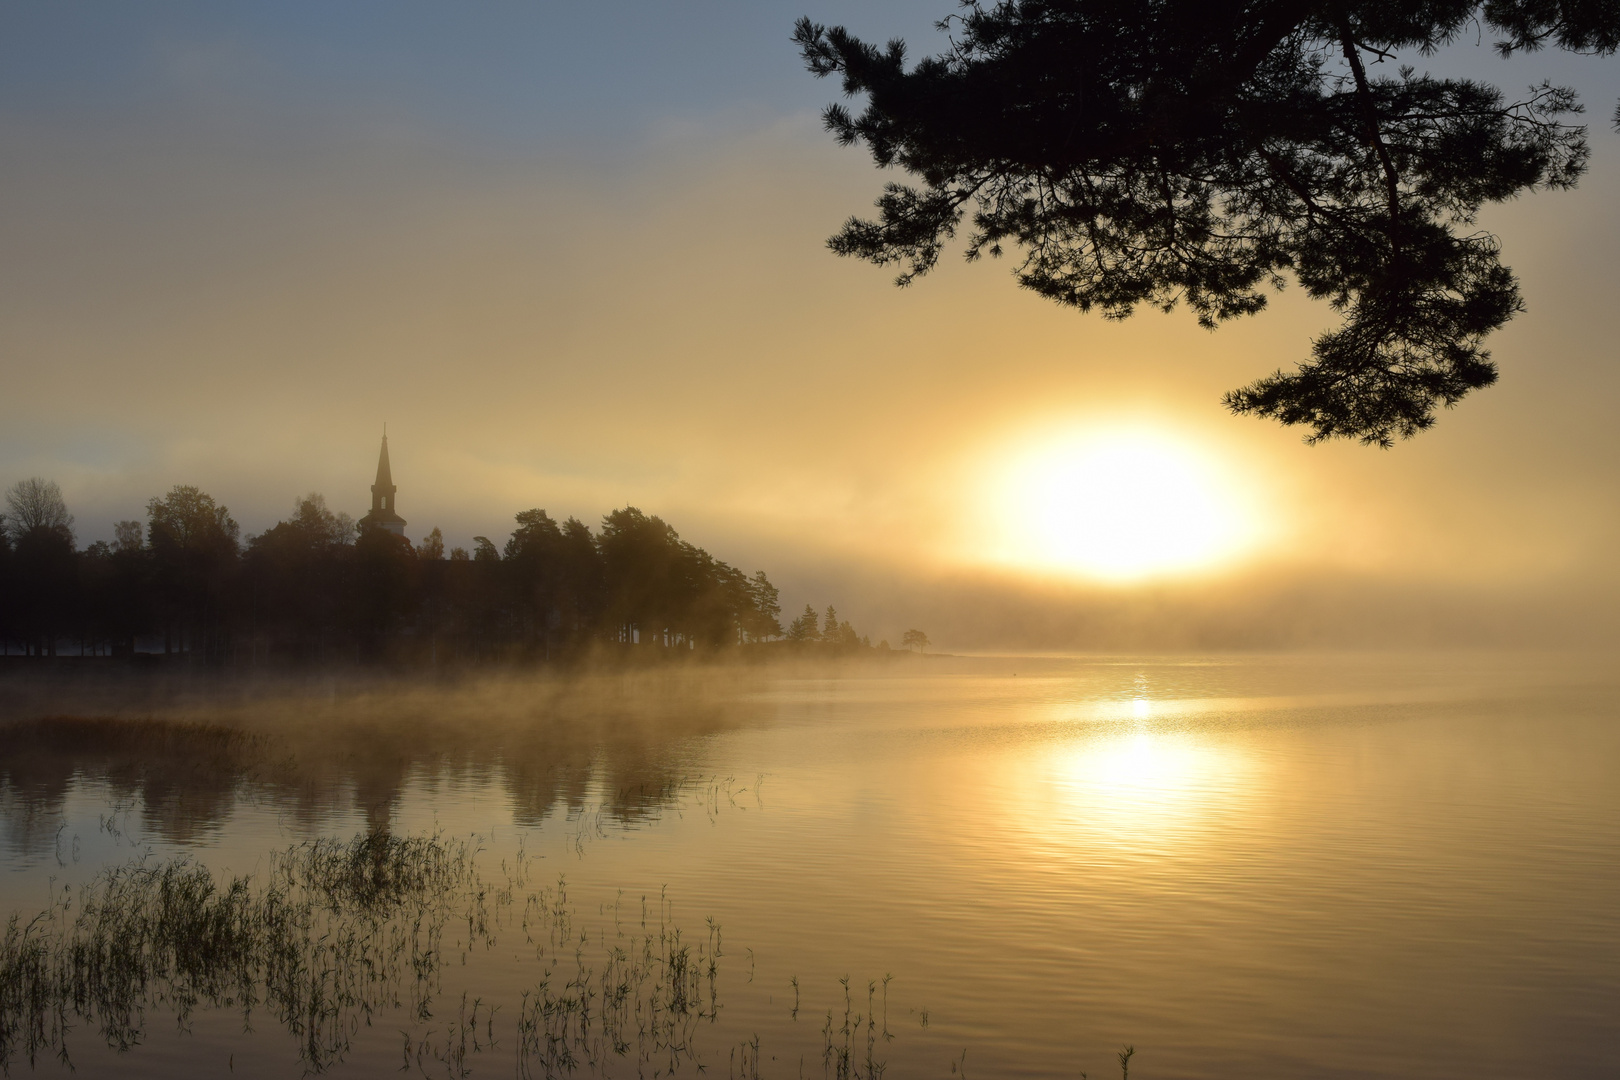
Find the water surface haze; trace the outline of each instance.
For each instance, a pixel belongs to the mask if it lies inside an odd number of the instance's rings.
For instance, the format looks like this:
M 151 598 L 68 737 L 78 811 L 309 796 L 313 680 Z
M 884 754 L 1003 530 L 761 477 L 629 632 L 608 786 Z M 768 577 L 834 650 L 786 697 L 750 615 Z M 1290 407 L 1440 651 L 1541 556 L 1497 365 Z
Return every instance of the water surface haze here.
M 674 670 L 403 685 L 372 681 L 162 685 L 137 706 L 110 707 L 95 685 L 49 691 L 50 711 L 12 678 L 0 738 L 0 902 L 19 917 L 6 936 L 7 976 L 58 995 L 48 1004 L 0 996 L 12 1074 L 66 1072 L 62 1047 L 79 1075 L 245 1074 L 424 1075 L 1040 1076 L 1111 1075 L 1127 1045 L 1132 1076 L 1612 1076 L 1620 1037 L 1620 727 L 1620 690 L 1607 657 L 1511 653 L 914 658 L 886 664 Z M 232 978 L 162 957 L 185 867 L 237 892 Z M 137 912 L 141 980 L 111 993 L 66 958 L 94 953 L 112 911 Z M 350 950 L 349 983 L 316 979 L 336 940 Z M 264 931 L 275 902 L 304 915 Z

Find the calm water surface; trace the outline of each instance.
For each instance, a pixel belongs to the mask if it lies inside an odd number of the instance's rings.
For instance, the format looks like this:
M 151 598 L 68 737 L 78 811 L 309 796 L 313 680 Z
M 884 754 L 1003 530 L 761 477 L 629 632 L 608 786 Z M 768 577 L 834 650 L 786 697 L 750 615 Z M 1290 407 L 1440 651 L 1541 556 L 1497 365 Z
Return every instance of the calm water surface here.
M 1606 659 L 1495 655 L 1430 657 L 971 658 L 869 668 L 837 676 L 599 680 L 563 702 L 515 686 L 456 705 L 442 694 L 396 710 L 385 692 L 217 707 L 221 723 L 258 725 L 277 707 L 293 714 L 262 766 L 204 756 L 181 740 L 164 750 L 174 762 L 104 761 L 93 745 L 0 764 L 0 909 L 29 916 L 108 866 L 189 854 L 218 873 L 263 872 L 270 852 L 310 839 L 387 828 L 395 835 L 479 836 L 491 876 L 522 847 L 530 869 L 517 894 L 565 885 L 583 939 L 660 911 L 695 941 L 721 931 L 715 1018 L 699 1025 L 701 1075 L 836 1076 L 825 1051 L 852 1013 L 875 1018 L 874 1055 L 888 1077 L 1117 1075 L 1116 1051 L 1131 1043 L 1135 1077 L 1590 1077 L 1620 1075 L 1620 683 Z M 428 1017 L 405 1008 L 375 1013 L 329 1070 L 336 1075 L 513 1075 L 523 994 L 546 974 L 512 917 L 480 947 L 452 957 Z M 136 1047 L 114 1053 L 89 1020 L 68 1035 L 78 1076 L 295 1075 L 312 1065 L 275 1017 L 204 1008 L 185 1021 L 152 1004 Z M 464 990 L 497 1010 L 485 1029 L 494 1042 L 457 1059 L 419 1049 L 444 1044 Z M 637 1075 L 637 1060 L 608 1056 L 576 1074 Z M 48 1055 L 9 1062 L 15 1074 L 66 1072 Z M 364 717 L 348 742 L 333 735 L 350 715 Z M 867 1076 L 865 1037 L 847 1075 Z M 212 705 L 191 703 L 186 716 L 208 720 Z

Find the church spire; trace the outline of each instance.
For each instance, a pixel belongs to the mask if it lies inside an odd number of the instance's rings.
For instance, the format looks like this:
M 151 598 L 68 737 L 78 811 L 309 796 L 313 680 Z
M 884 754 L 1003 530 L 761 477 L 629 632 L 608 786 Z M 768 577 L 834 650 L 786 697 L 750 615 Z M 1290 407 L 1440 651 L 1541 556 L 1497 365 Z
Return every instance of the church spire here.
M 392 482 L 386 430 L 383 435 L 376 479 L 373 489 L 374 494 L 383 488 L 391 496 L 396 489 Z
M 375 483 L 371 486 L 372 504 L 371 511 L 360 520 L 361 528 L 379 528 L 399 536 L 403 536 L 406 522 L 395 510 L 394 500 L 397 488 L 392 481 L 386 430 L 385 426 L 380 452 Z

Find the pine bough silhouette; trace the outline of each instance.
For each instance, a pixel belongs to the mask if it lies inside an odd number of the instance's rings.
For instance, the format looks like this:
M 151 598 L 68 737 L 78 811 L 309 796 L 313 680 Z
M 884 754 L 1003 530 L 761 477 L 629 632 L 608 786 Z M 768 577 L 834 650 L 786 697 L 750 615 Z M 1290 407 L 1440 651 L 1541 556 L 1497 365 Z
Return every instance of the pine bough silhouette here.
M 1307 426 L 1311 442 L 1343 436 L 1386 447 L 1432 425 L 1436 412 L 1498 377 L 1483 340 L 1522 309 L 1519 289 L 1494 237 L 1476 225 L 1481 208 L 1536 189 L 1573 187 L 1589 152 L 1574 91 L 1544 83 L 1514 97 L 1480 81 L 1431 76 L 1395 62 L 1402 51 L 1426 56 L 1472 30 L 1491 31 L 1503 56 L 1545 45 L 1608 56 L 1620 45 L 1620 7 L 1564 0 L 1444 0 L 1419 5 L 1296 0 L 964 0 L 961 13 L 942 20 L 951 48 L 908 67 L 904 42 L 870 45 L 844 29 L 800 20 L 793 35 L 812 74 L 839 77 L 845 94 L 866 100 L 859 113 L 837 103 L 824 110 L 825 127 L 844 145 L 865 144 L 877 166 L 909 172 L 916 184 L 887 183 L 873 219 L 852 218 L 828 242 L 834 252 L 900 268 L 900 286 L 933 269 L 946 245 L 964 225 L 967 258 L 1018 251 L 1018 282 L 1059 303 L 1122 320 L 1143 303 L 1167 310 L 1184 301 L 1204 327 L 1260 311 L 1289 278 L 1343 314 L 1343 325 L 1318 337 L 1296 372 L 1276 372 L 1224 397 L 1231 410 Z

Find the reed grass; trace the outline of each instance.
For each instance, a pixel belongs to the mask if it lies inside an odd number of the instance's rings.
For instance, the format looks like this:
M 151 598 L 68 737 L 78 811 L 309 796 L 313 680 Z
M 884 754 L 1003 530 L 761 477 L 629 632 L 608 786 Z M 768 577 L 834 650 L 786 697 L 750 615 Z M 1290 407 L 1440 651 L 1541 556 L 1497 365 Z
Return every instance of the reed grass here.
M 710 919 L 693 935 L 675 921 L 673 904 L 663 892 L 627 906 L 623 895 L 582 921 L 563 877 L 544 887 L 530 886 L 533 862 L 522 847 L 486 872 L 479 840 L 367 832 L 347 840 L 317 839 L 277 851 L 257 875 L 217 875 L 193 858 L 143 859 L 109 869 L 78 889 L 59 889 L 45 911 L 9 917 L 0 940 L 0 1074 L 54 1060 L 69 1068 L 90 1033 L 114 1052 L 130 1052 L 144 1041 L 151 1021 L 165 1014 L 186 1030 L 199 1010 L 235 1011 L 248 1031 L 257 1017 L 270 1016 L 285 1033 L 306 1073 L 322 1073 L 349 1059 L 363 1030 L 399 1022 L 401 1067 L 429 1076 L 458 1078 L 514 1068 L 518 1077 L 717 1075 L 722 1061 L 735 1080 L 760 1080 L 771 1060 L 757 1034 L 723 1043 L 722 964 L 727 954 L 720 925 Z M 886 1071 L 888 975 L 860 987 L 848 977 L 841 979 L 842 1009 L 827 1010 L 821 1032 L 823 1080 L 881 1080 Z M 526 989 L 496 1005 L 461 987 L 445 991 L 446 973 L 499 941 L 531 975 Z M 792 1006 L 781 1005 L 791 1022 L 801 1010 L 800 981 L 794 976 Z M 1127 1048 L 1118 1061 L 1126 1077 L 1134 1050 Z M 965 1054 L 950 1071 L 965 1073 Z
M 44 911 L 10 916 L 0 940 L 0 1072 L 54 1058 L 70 1068 L 87 1028 L 113 1051 L 128 1052 L 143 1043 L 152 1017 L 168 1013 L 183 1030 L 199 1010 L 235 1010 L 246 1028 L 267 1014 L 287 1033 L 306 1072 L 322 1073 L 346 1060 L 361 1029 L 403 1018 L 401 1062 L 425 1075 L 471 1076 L 477 1059 L 498 1047 L 497 1007 L 464 991 L 453 1014 L 437 1018 L 446 967 L 465 965 L 473 951 L 493 948 L 500 934 L 523 951 L 537 972 L 505 1028 L 516 1036 L 511 1059 L 519 1077 L 704 1074 L 706 1031 L 721 1018 L 722 927 L 711 919 L 694 936 L 675 921 L 672 901 L 662 893 L 626 910 L 623 897 L 582 926 L 563 877 L 543 889 L 529 886 L 532 862 L 522 848 L 488 874 L 480 868 L 477 840 L 365 833 L 346 841 L 319 839 L 278 851 L 260 875 L 217 876 L 193 858 L 143 859 L 107 870 L 79 889 L 61 889 Z M 840 1079 L 882 1076 L 873 1056 L 873 1021 L 853 1013 L 847 979 L 845 1011 Z M 758 1078 L 762 1054 L 758 1036 L 729 1046 L 732 1075 Z M 849 1049 L 864 1029 L 868 1034 L 864 1058 Z
M 0 1071 L 25 1058 L 32 1068 L 44 1052 L 71 1066 L 70 1035 L 79 1021 L 93 1025 L 110 1048 L 127 1051 L 142 1041 L 148 1011 L 166 1007 L 183 1027 L 198 1006 L 239 1010 L 246 1025 L 260 1011 L 269 1011 L 297 1041 L 300 1058 L 315 1072 L 343 1059 L 354 1033 L 380 1011 L 410 1002 L 425 1010 L 443 957 L 445 928 L 477 882 L 472 849 L 465 841 L 370 834 L 345 842 L 318 839 L 274 856 L 262 881 L 243 875 L 220 880 L 192 858 L 138 862 L 107 870 L 77 892 L 63 890 L 48 909 L 28 919 L 12 914 L 0 943 Z M 469 910 L 469 937 L 488 930 Z

